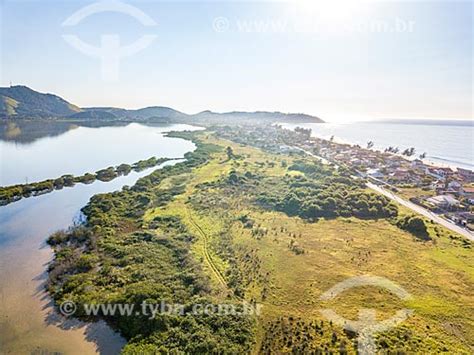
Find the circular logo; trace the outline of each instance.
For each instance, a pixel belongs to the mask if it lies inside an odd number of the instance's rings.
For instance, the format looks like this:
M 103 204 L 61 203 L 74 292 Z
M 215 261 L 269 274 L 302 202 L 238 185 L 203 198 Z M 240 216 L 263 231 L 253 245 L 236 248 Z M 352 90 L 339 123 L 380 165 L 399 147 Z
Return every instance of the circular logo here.
M 213 27 L 215 31 L 219 33 L 223 33 L 229 30 L 230 26 L 230 24 L 229 20 L 225 17 L 218 17 L 214 19 L 213 23 Z
M 72 315 L 76 312 L 77 308 L 76 304 L 72 301 L 65 301 L 59 306 L 60 313 L 67 317 Z
M 392 318 L 380 321 L 376 320 L 376 311 L 372 309 L 359 309 L 359 319 L 355 321 L 346 319 L 337 314 L 333 309 L 323 309 L 321 312 L 325 318 L 347 329 L 358 333 L 358 351 L 362 354 L 376 354 L 374 335 L 376 333 L 384 331 L 394 327 L 398 324 L 402 322 L 414 312 L 410 309 L 404 309 L 397 311 Z M 337 284 L 320 296 L 320 300 L 325 301 L 331 300 L 335 298 L 341 293 L 351 288 L 363 286 L 376 286 L 387 290 L 398 297 L 403 300 L 407 300 L 411 298 L 410 294 L 400 286 L 385 278 L 366 275 L 349 278 Z

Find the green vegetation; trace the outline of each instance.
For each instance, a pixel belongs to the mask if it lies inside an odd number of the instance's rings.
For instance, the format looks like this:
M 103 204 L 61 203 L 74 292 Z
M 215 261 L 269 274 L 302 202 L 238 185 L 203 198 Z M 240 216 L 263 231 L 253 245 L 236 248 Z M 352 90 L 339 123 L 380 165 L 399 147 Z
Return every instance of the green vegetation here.
M 95 174 L 87 173 L 81 176 L 75 177 L 72 175 L 64 175 L 53 180 L 49 179 L 44 181 L 28 184 L 0 187 L 0 206 L 6 205 L 24 198 L 41 195 L 47 193 L 67 187 L 71 187 L 78 183 L 89 184 L 97 180 L 108 182 L 120 176 L 129 174 L 132 170 L 138 172 L 161 164 L 169 160 L 168 158 L 162 158 L 158 159 L 154 157 L 147 160 L 142 160 L 136 163 L 131 166 L 127 164 L 122 164 L 117 167 L 111 167 L 97 171 Z
M 420 238 L 425 240 L 430 239 L 426 224 L 422 218 L 413 215 L 411 216 L 405 216 L 397 221 L 397 226 L 411 233 Z
M 110 167 L 105 169 L 100 170 L 95 173 L 97 179 L 105 182 L 110 181 L 114 179 L 119 175 L 114 167 Z
M 96 175 L 89 173 L 87 173 L 81 176 L 73 178 L 73 183 L 78 183 L 89 184 L 95 181 L 97 177 Z M 118 169 L 117 167 L 117 172 L 119 172 Z
M 441 353 L 470 354 L 474 345 L 474 321 L 472 307 L 474 276 L 472 243 L 440 226 L 408 213 L 405 208 L 365 189 L 361 181 L 353 180 L 347 171 L 322 164 L 311 158 L 277 152 L 279 142 L 257 142 L 263 150 L 246 145 L 245 132 L 226 128 L 222 137 L 209 131 L 197 133 L 181 132 L 172 135 L 194 140 L 199 148 L 186 156 L 186 162 L 161 169 L 138 181 L 136 185 L 118 192 L 94 196 L 84 210 L 88 224 L 69 231 L 55 233 L 49 241 L 55 250 L 56 257 L 50 268 L 49 290 L 56 301 L 73 300 L 79 305 L 86 303 L 138 303 L 142 301 L 190 304 L 248 301 L 263 304 L 259 318 L 160 315 L 152 320 L 139 316 L 103 317 L 129 340 L 123 353 L 265 353 L 357 353 L 356 335 L 324 319 L 320 312 L 321 308 L 332 308 L 346 319 L 357 319 L 360 308 L 377 309 L 377 320 L 389 318 L 402 308 L 414 309 L 414 314 L 399 326 L 377 335 L 376 342 L 381 353 Z M 336 284 L 350 277 L 365 274 L 384 277 L 397 283 L 413 296 L 405 302 L 383 289 L 371 287 L 357 287 L 345 292 L 332 301 L 320 302 L 319 297 Z
M 130 165 L 126 164 L 120 164 L 116 169 L 117 174 L 122 175 L 127 175 L 131 172 L 132 168 Z
M 156 166 L 158 164 L 158 160 L 154 157 L 151 158 L 147 160 L 142 160 L 132 165 L 133 170 L 137 171 L 141 171 L 146 169 L 150 167 Z
M 0 87 L 0 118 L 42 119 L 94 120 L 107 121 L 111 122 L 128 121 L 168 123 L 176 123 L 197 124 L 205 126 L 222 122 L 233 124 L 260 122 L 274 123 L 279 122 L 324 122 L 317 117 L 299 113 L 263 112 L 239 112 L 217 113 L 206 111 L 191 115 L 166 107 L 155 106 L 132 110 L 117 108 L 81 108 L 53 94 L 44 94 L 33 90 L 25 86 L 13 86 L 9 87 Z
M 13 116 L 32 117 L 59 117 L 69 115 L 80 111 L 80 109 L 57 96 L 49 94 L 41 94 L 25 86 L 15 86 L 11 87 L 4 87 L 0 88 L 0 100 L 3 101 L 3 105 L 0 105 L 0 116 L 4 116 L 9 117 Z
M 287 175 L 283 179 L 274 178 L 258 186 L 262 186 L 258 200 L 261 204 L 275 210 L 284 212 L 291 216 L 297 216 L 313 220 L 319 218 L 351 217 L 368 218 L 372 219 L 393 217 L 397 215 L 397 207 L 384 196 L 363 191 L 363 183 L 356 184 L 352 179 L 345 175 L 341 175 L 337 170 L 327 167 L 317 161 L 311 163 L 298 160 L 287 169 L 291 171 L 299 171 L 305 175 Z
M 192 169 L 205 163 L 209 158 L 209 153 L 217 148 L 211 145 L 199 145 L 196 152 L 187 154 L 187 162 L 157 170 L 147 177 L 140 179 L 134 187 L 114 193 L 94 196 L 83 210 L 88 219 L 87 225 L 64 232 L 57 232 L 50 237 L 49 242 L 55 250 L 56 257 L 50 268 L 49 290 L 56 301 L 74 300 L 78 305 L 104 303 L 135 304 L 138 308 L 143 301 L 152 304 L 163 302 L 170 304 L 183 304 L 187 310 L 193 304 L 211 304 L 216 301 L 211 297 L 209 281 L 199 264 L 190 253 L 195 237 L 179 219 L 174 217 L 156 217 L 148 223 L 143 220 L 144 213 L 149 208 L 165 205 L 183 191 L 183 186 L 173 186 L 163 189 L 157 188 L 164 179 L 178 174 L 189 173 Z M 188 353 L 244 353 L 249 351 L 254 337 L 254 321 L 251 317 L 231 315 L 225 316 L 188 314 L 184 316 L 163 314 L 151 319 L 145 315 L 122 316 L 103 316 L 111 323 L 130 341 L 124 350 L 125 354 L 150 353 L 164 353 L 176 351 Z M 85 317 L 84 312 L 78 312 L 78 317 Z

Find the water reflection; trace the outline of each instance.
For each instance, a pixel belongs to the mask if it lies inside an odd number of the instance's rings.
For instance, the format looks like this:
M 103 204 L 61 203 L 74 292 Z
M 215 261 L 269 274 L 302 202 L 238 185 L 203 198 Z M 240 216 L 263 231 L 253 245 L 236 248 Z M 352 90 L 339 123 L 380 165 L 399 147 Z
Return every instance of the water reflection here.
M 195 130 L 200 128 L 192 126 L 179 124 L 144 125 L 135 123 L 117 123 L 104 125 L 103 123 L 91 122 L 76 124 L 68 122 L 47 121 L 35 122 L 18 121 L 1 124 L 0 157 L 0 186 L 30 183 L 58 177 L 67 174 L 78 176 L 88 172 L 92 173 L 98 170 L 123 163 L 133 163 L 140 160 L 155 157 L 181 158 L 185 153 L 193 148 L 193 144 L 188 141 L 165 137 L 164 133 L 173 130 Z
M 44 290 L 44 285 L 47 278 L 46 269 L 53 253 L 45 241 L 48 235 L 57 230 L 67 228 L 77 217 L 80 210 L 93 195 L 117 190 L 126 185 L 133 185 L 138 178 L 150 174 L 155 168 L 138 173 L 134 172 L 107 183 L 98 181 L 90 185 L 77 185 L 73 188 L 54 191 L 49 194 L 22 200 L 16 203 L 0 208 L 0 353 L 34 353 L 41 354 L 50 353 L 87 354 L 99 352 L 106 354 L 118 353 L 126 341 L 102 322 L 91 324 L 63 318 L 54 311 L 51 300 Z M 178 163 L 173 161 L 163 165 Z
M 0 141 L 12 142 L 17 144 L 21 144 L 25 145 L 33 143 L 42 138 L 58 136 L 76 128 L 83 127 L 87 127 L 94 128 L 115 126 L 118 127 L 127 125 L 129 123 L 123 122 L 111 122 L 89 121 L 82 121 L 78 122 L 70 121 L 46 120 L 7 120 L 5 121 L 0 121 Z
M 156 167 L 139 173 L 135 172 L 108 182 L 97 181 L 89 185 L 78 184 L 72 188 L 53 191 L 49 194 L 28 198 L 0 208 L 0 353 L 19 353 L 48 354 L 52 353 L 89 354 L 98 352 L 106 354 L 118 354 L 126 341 L 107 326 L 104 322 L 90 323 L 64 319 L 55 312 L 51 300 L 44 290 L 47 265 L 52 257 L 52 251 L 45 243 L 46 238 L 56 230 L 67 228 L 77 217 L 80 210 L 93 195 L 117 190 L 126 185 L 133 185 L 138 178 L 150 174 Z M 194 150 L 194 143 L 185 140 L 164 137 L 164 132 L 175 130 L 194 130 L 200 128 L 183 125 L 159 125 L 153 126 L 119 123 L 105 125 L 94 122 L 78 124 L 67 122 L 33 122 L 20 121 L 16 122 L 1 122 L 0 127 L 0 186 L 55 178 L 65 174 L 79 175 L 122 163 L 131 163 L 151 157 L 182 158 L 186 152 Z M 178 161 L 169 161 L 162 165 L 175 164 Z

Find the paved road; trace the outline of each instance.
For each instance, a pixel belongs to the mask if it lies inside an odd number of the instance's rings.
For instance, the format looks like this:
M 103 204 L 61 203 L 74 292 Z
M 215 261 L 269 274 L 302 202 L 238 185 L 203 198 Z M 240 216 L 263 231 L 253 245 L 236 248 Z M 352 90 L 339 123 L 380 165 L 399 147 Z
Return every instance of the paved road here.
M 314 154 L 309 151 L 306 150 L 302 148 L 296 146 L 292 146 L 292 148 L 296 149 L 305 153 L 308 155 L 317 159 L 321 161 L 319 162 L 323 162 L 322 163 L 327 165 L 331 163 L 326 159 L 320 156 Z M 337 168 L 337 165 L 336 166 Z
M 474 241 L 474 234 L 468 230 L 461 227 L 420 206 L 415 204 L 396 195 L 392 192 L 379 186 L 369 182 L 365 185 L 371 189 L 386 196 L 391 199 L 404 206 L 442 225 L 450 230 L 458 233 L 462 235 L 472 241 Z M 301 148 L 295 146 L 295 148 L 311 156 L 320 160 L 325 164 L 331 163 L 325 159 L 310 152 Z
M 384 195 L 402 205 L 442 225 L 447 228 L 464 236 L 470 240 L 474 242 L 474 234 L 467 230 L 455 224 L 448 221 L 436 214 L 422 207 L 400 197 L 396 195 L 392 192 L 372 183 L 368 182 L 366 186 L 373 190 Z

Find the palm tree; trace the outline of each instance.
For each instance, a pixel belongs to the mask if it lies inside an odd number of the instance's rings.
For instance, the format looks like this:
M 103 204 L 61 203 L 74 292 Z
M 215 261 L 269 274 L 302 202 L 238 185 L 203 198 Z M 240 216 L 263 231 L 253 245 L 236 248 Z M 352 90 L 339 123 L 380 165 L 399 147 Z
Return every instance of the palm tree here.
M 419 155 L 419 159 L 423 160 L 424 159 L 426 158 L 427 154 L 425 151 L 424 153 L 423 153 Z
M 408 156 L 406 157 L 410 157 L 414 155 L 415 153 L 415 148 L 411 147 L 413 148 L 408 148 L 403 151 L 402 154 L 403 155 Z
M 372 141 L 368 141 L 367 144 L 367 149 L 371 149 L 374 145 L 374 142 Z

